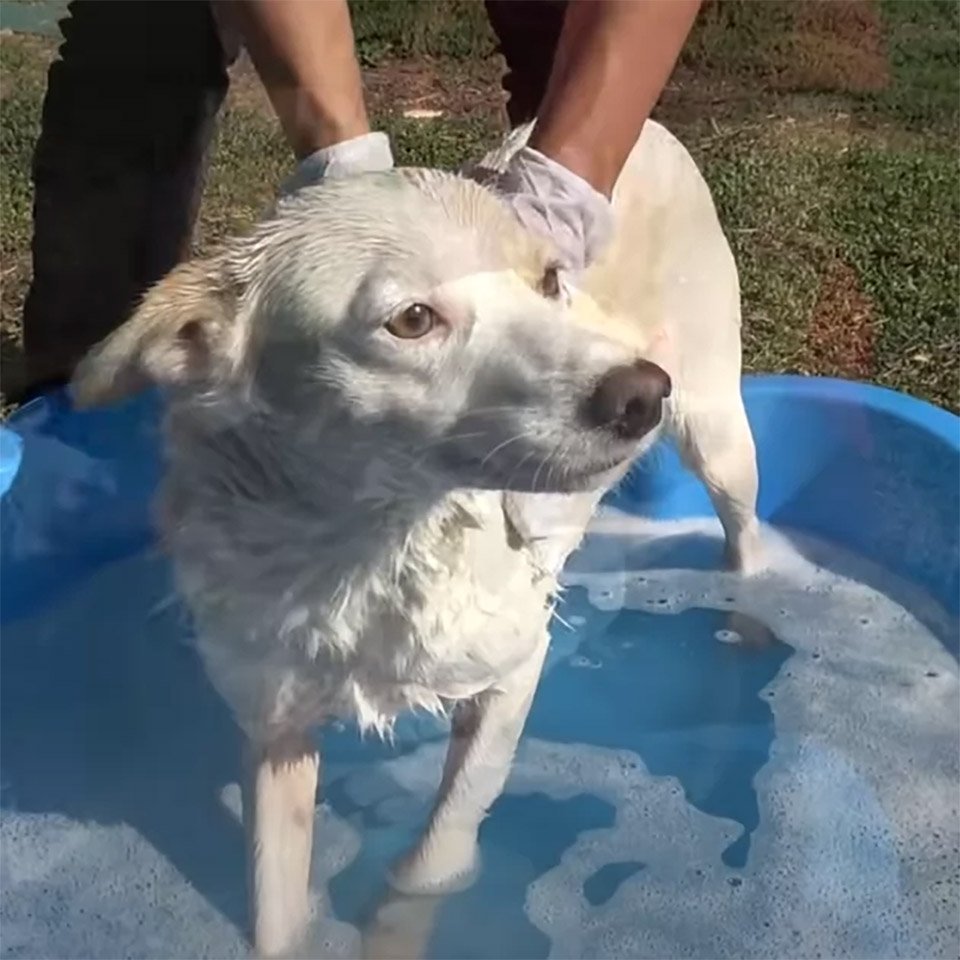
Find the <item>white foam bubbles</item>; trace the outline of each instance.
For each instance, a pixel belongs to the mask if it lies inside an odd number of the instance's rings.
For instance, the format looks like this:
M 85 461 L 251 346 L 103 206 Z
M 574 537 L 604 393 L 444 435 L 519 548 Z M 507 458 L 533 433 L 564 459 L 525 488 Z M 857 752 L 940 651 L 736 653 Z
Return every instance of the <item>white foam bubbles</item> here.
M 525 891 L 526 919 L 550 938 L 551 957 L 814 957 L 945 957 L 957 955 L 958 789 L 957 664 L 916 615 L 924 601 L 910 602 L 911 614 L 882 594 L 806 560 L 785 539 L 765 530 L 772 569 L 753 581 L 711 570 L 664 569 L 663 534 L 720 537 L 716 524 L 637 525 L 620 517 L 599 518 L 609 524 L 604 544 L 589 538 L 567 582 L 585 586 L 601 619 L 622 608 L 667 615 L 698 606 L 745 613 L 767 625 L 798 651 L 766 689 L 777 730 L 768 761 L 754 778 L 761 817 L 744 870 L 725 868 L 720 856 L 743 833 L 741 824 L 709 816 L 688 803 L 678 779 L 651 775 L 635 754 L 582 744 L 560 745 L 529 739 L 522 744 L 506 791 L 513 796 L 544 794 L 557 801 L 594 794 L 616 809 L 613 826 L 585 829 Z M 210 795 L 197 798 L 197 768 L 168 768 L 166 728 L 137 732 L 153 752 L 124 772 L 129 756 L 120 752 L 110 783 L 84 782 L 95 801 L 76 804 L 3 756 L 4 815 L 0 825 L 4 956 L 87 957 L 240 957 L 249 953 L 242 934 L 243 878 L 230 875 L 229 850 L 242 850 L 239 795 L 230 772 L 201 778 Z M 158 673 L 156 651 L 174 635 L 148 560 L 138 559 L 104 572 L 62 611 L 64 622 L 34 628 L 43 645 L 32 678 L 36 710 L 55 710 L 73 678 L 65 673 L 62 687 L 42 687 L 62 647 L 90 643 L 90 670 L 97 668 L 97 648 L 87 632 L 76 630 L 82 613 L 109 611 L 109 628 L 125 641 L 111 647 L 117 679 L 93 694 L 117 697 L 120 714 L 146 724 L 138 705 L 147 698 L 168 698 L 174 720 L 197 691 L 166 687 L 180 672 Z M 415 826 L 434 798 L 445 746 L 429 743 L 406 757 L 345 772 L 345 795 L 388 824 Z M 333 877 L 357 859 L 361 826 L 324 807 L 317 814 L 313 869 L 317 919 L 312 939 L 314 953 L 331 958 L 361 955 L 358 930 L 331 918 L 324 892 Z M 121 803 L 133 777 L 183 778 L 182 804 L 206 800 L 233 832 L 220 847 L 205 834 L 178 838 L 171 822 L 131 821 L 141 802 Z M 585 884 L 608 864 L 644 864 L 623 879 L 606 901 L 595 905 L 584 895 Z M 558 630 L 550 659 L 580 657 L 581 678 L 604 664 L 577 651 L 578 631 Z M 510 850 L 499 861 L 503 869 L 533 869 Z M 49 729 L 64 737 L 77 716 L 68 712 Z M 4 643 L 30 642 L 30 632 L 4 629 Z M 204 880 L 201 858 L 183 860 L 190 847 L 212 858 Z M 42 743 L 48 727 L 30 723 L 30 742 Z M 579 612 L 568 617 L 575 627 L 594 627 Z M 942 615 L 930 607 L 921 620 L 935 624 Z M 188 747 L 190 730 L 179 729 L 183 748 Z M 648 548 L 635 549 L 640 534 L 649 538 Z M 733 627 L 745 648 L 750 635 Z M 197 764 L 220 764 L 212 753 Z M 92 699 L 82 711 L 102 708 Z
M 958 876 L 960 869 L 960 692 L 957 663 L 928 625 L 944 636 L 956 635 L 956 623 L 919 591 L 858 558 L 812 540 L 763 531 L 769 569 L 761 576 L 747 579 L 717 570 L 671 569 L 664 564 L 664 544 L 683 536 L 721 540 L 719 524 L 708 521 L 653 523 L 607 511 L 596 522 L 598 554 L 589 536 L 566 585 L 581 585 L 601 616 L 610 613 L 609 596 L 623 595 L 623 608 L 659 614 L 680 613 L 694 606 L 745 614 L 770 627 L 798 652 L 763 692 L 777 723 L 770 759 L 755 779 L 761 817 L 736 901 L 720 885 L 712 893 L 723 913 L 712 914 L 700 891 L 678 885 L 650 914 L 660 934 L 637 933 L 637 914 L 607 912 L 604 938 L 579 946 L 581 956 L 727 955 L 834 956 L 956 956 L 960 946 Z M 572 904 L 549 914 L 563 919 L 562 929 L 542 916 L 545 930 L 568 947 L 587 917 L 570 922 Z M 580 880 L 551 878 L 550 896 L 571 896 Z M 743 642 L 739 631 L 721 630 L 714 637 L 724 643 Z M 653 867 L 642 876 L 650 891 L 663 878 Z M 679 916 L 683 920 L 674 940 L 659 936 Z M 706 926 L 712 931 L 697 948 L 695 931 Z M 907 599 L 911 613 L 887 597 L 887 592 Z M 623 565 L 611 572 L 610 555 L 619 552 Z M 697 904 L 698 917 L 685 916 L 683 904 Z M 632 848 L 624 841 L 616 845 L 619 859 Z M 845 578 L 827 569 L 827 564 L 854 574 Z M 754 908 L 745 914 L 736 909 L 749 898 Z M 860 580 L 888 585 L 882 594 Z
M 533 880 L 525 892 L 528 919 L 551 938 L 550 957 L 741 957 L 944 956 L 948 945 L 930 934 L 900 888 L 899 862 L 891 835 L 889 818 L 858 772 L 842 756 L 809 739 L 779 745 L 777 759 L 765 777 L 764 818 L 748 868 L 738 872 L 722 866 L 721 853 L 740 834 L 740 825 L 703 814 L 686 802 L 676 779 L 651 775 L 632 753 L 582 745 L 563 745 L 527 738 L 521 745 L 507 788 L 507 795 L 544 794 L 559 802 L 587 793 L 607 801 L 617 810 L 613 827 L 584 830 L 564 852 L 559 864 Z M 439 742 L 385 764 L 380 772 L 358 770 L 348 788 L 355 798 L 371 797 L 370 789 L 389 781 L 427 802 L 437 782 L 445 749 Z M 630 871 L 606 901 L 595 907 L 584 895 L 591 878 L 611 863 L 641 863 L 643 870 Z M 406 918 L 397 912 L 390 934 L 403 943 L 428 941 L 421 913 Z

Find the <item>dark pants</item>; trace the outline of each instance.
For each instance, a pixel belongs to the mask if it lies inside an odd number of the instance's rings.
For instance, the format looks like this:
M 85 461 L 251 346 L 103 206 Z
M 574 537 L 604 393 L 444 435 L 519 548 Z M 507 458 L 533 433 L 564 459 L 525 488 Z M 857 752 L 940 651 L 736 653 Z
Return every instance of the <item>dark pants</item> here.
M 33 170 L 35 189 L 32 281 L 24 307 L 24 344 L 27 380 L 34 387 L 66 378 L 85 352 L 125 320 L 146 288 L 163 276 L 188 253 L 202 190 L 204 169 L 216 117 L 226 93 L 228 59 L 207 0 L 75 0 L 69 6 L 59 60 L 50 67 Z M 566 0 L 485 0 L 486 9 L 508 67 L 503 86 L 509 94 L 507 110 L 512 125 L 533 117 L 542 99 L 562 21 Z

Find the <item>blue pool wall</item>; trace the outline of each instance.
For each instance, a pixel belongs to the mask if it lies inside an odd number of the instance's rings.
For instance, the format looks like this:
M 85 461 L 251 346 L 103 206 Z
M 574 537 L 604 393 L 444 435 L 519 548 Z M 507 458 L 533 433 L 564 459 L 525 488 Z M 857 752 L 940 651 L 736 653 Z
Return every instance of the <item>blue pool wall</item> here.
M 757 445 L 760 476 L 759 516 L 767 523 L 808 533 L 847 548 L 927 591 L 954 617 L 960 610 L 960 417 L 911 397 L 872 385 L 828 379 L 787 376 L 747 376 L 743 382 L 743 394 Z M 61 391 L 27 405 L 9 420 L 0 444 L 0 482 L 6 490 L 0 503 L 0 619 L 5 620 L 33 613 L 96 566 L 130 555 L 153 540 L 150 502 L 160 475 L 158 399 L 150 391 L 109 409 L 75 412 Z M 676 450 L 662 442 L 606 500 L 620 509 L 661 520 L 714 515 L 702 484 L 681 466 Z

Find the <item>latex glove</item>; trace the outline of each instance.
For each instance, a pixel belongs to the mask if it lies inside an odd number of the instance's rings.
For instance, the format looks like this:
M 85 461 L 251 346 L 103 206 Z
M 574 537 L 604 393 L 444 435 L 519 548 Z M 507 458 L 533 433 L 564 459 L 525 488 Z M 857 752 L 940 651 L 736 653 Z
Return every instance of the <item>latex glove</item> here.
M 348 176 L 362 173 L 392 170 L 394 163 L 389 137 L 383 132 L 375 131 L 320 149 L 302 160 L 292 175 L 283 182 L 280 189 L 281 197 L 307 186 L 318 183 L 326 178 Z
M 526 146 L 514 153 L 505 171 L 496 178 L 494 185 L 526 227 L 549 237 L 558 249 L 562 268 L 575 276 L 594 261 L 612 237 L 614 224 L 612 207 L 609 200 L 578 175 L 533 148 Z

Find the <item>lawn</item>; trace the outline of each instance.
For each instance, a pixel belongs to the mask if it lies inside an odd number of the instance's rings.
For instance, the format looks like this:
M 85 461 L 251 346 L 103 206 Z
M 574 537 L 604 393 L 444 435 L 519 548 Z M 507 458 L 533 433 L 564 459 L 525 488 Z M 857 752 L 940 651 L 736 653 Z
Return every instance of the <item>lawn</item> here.
M 710 184 L 741 271 L 746 365 L 749 370 L 834 375 L 876 381 L 957 410 L 960 403 L 960 170 L 956 156 L 960 126 L 960 7 L 952 0 L 715 0 L 706 6 L 655 114 L 689 146 Z M 502 131 L 500 69 L 482 5 L 471 0 L 353 0 L 353 16 L 369 99 L 377 123 L 392 132 L 398 162 L 450 167 L 478 153 Z M 7 34 L 0 40 L 0 208 L 2 212 L 0 314 L 5 380 L 17 377 L 19 318 L 29 273 L 30 201 L 29 164 L 43 90 L 44 70 L 56 50 L 51 39 Z M 198 250 L 247 225 L 259 214 L 291 161 L 248 63 L 240 62 L 223 117 L 196 239 Z M 418 119 L 403 115 L 410 110 L 443 110 L 440 118 Z

